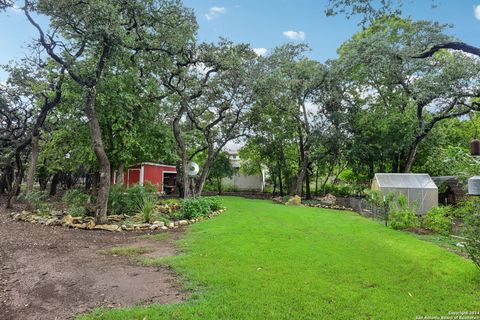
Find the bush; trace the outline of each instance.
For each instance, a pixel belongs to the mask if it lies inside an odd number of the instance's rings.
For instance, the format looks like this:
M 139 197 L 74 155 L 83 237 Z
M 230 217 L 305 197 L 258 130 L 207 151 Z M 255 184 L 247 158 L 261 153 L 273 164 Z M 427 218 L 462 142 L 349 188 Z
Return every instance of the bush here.
M 47 196 L 46 192 L 38 191 L 34 192 L 32 192 L 25 194 L 23 194 L 18 198 L 24 200 L 33 205 L 33 206 L 38 213 L 42 215 L 45 215 L 49 213 L 49 206 L 47 202 Z
M 90 195 L 85 193 L 78 189 L 71 189 L 66 191 L 62 198 L 63 202 L 73 206 L 83 206 L 87 205 L 90 201 L 91 197 Z
M 69 204 L 68 214 L 75 217 L 80 217 L 84 216 L 87 212 L 87 206 L 91 201 L 91 197 L 89 194 L 85 193 L 78 189 L 71 189 L 66 191 L 62 198 L 62 201 L 67 204 Z
M 365 200 L 369 203 L 373 204 L 378 207 L 382 207 L 386 204 L 385 203 L 389 204 L 393 202 L 396 198 L 397 196 L 394 192 L 390 192 L 386 193 L 381 191 L 375 190 L 376 191 L 370 190 L 366 193 L 366 195 Z
M 475 213 L 480 207 L 480 201 L 478 198 L 474 197 L 469 197 L 460 202 L 453 211 L 452 213 L 454 217 L 459 218 L 463 218 L 468 217 Z
M 155 211 L 155 207 L 157 202 L 157 197 L 156 193 L 149 192 L 145 192 L 140 195 L 142 196 L 137 199 L 137 213 L 143 216 L 143 218 L 144 222 L 149 223 Z
M 431 230 L 435 232 L 443 235 L 447 235 L 450 233 L 452 225 L 452 220 L 449 216 L 452 212 L 452 207 L 448 206 L 444 206 L 442 207 L 436 207 L 429 210 L 422 220 L 422 226 L 427 229 Z
M 84 206 L 71 206 L 68 210 L 68 214 L 74 217 L 82 217 L 86 214 L 87 210 Z
M 332 194 L 337 197 L 346 197 L 354 195 L 356 195 L 358 192 L 357 188 L 364 189 L 357 186 L 346 184 L 331 184 L 327 183 L 322 190 L 322 194 Z
M 392 228 L 399 230 L 404 229 L 413 228 L 418 226 L 418 220 L 415 213 L 417 208 L 410 209 L 407 198 L 403 194 L 399 194 L 389 205 L 388 219 Z
M 465 248 L 467 252 L 473 261 L 477 266 L 480 270 L 480 211 L 476 211 L 465 219 L 465 228 L 464 235 L 466 239 L 465 242 Z
M 195 198 L 186 199 L 182 201 L 182 207 L 180 212 L 181 217 L 185 219 L 192 219 L 207 215 L 212 212 L 220 210 L 222 206 L 220 198 L 214 197 L 199 197 Z
M 146 194 L 150 194 L 155 196 L 155 202 L 156 200 L 156 187 L 152 185 L 148 185 L 144 187 L 139 185 L 135 185 L 130 187 L 115 185 L 110 189 L 108 206 L 109 210 L 109 214 L 116 215 L 122 214 L 131 215 L 136 215 L 139 211 L 139 204 L 143 203 L 144 198 Z
M 286 205 L 293 206 L 297 206 L 301 205 L 302 200 L 300 196 L 296 195 L 291 197 L 290 197 L 286 203 L 284 204 Z

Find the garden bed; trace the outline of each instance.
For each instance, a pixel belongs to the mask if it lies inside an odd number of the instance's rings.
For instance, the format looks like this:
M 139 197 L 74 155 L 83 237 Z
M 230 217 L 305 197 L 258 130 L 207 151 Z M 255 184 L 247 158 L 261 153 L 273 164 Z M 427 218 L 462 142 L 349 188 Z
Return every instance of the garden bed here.
M 129 188 L 112 188 L 109 197 L 109 211 L 106 224 L 96 224 L 94 216 L 95 206 L 91 195 L 84 193 L 77 189 L 71 189 L 64 194 L 61 202 L 49 199 L 43 194 L 39 192 L 34 192 L 25 197 L 26 206 L 33 209 L 10 214 L 14 220 L 50 226 L 60 226 L 77 229 L 116 231 L 146 231 L 174 229 L 210 218 L 222 213 L 224 210 L 219 197 L 200 197 L 182 200 L 176 199 L 165 199 L 158 196 L 156 192 L 138 186 Z
M 119 231 L 146 231 L 176 229 L 180 227 L 198 222 L 221 214 L 225 210 L 221 209 L 211 213 L 206 216 L 202 216 L 197 218 L 186 220 L 188 219 L 176 220 L 168 222 L 162 221 L 154 221 L 150 223 L 135 223 L 136 216 L 120 215 L 114 215 L 108 216 L 108 223 L 99 225 L 95 224 L 93 217 L 73 217 L 70 215 L 60 212 L 56 212 L 49 214 L 39 214 L 35 212 L 22 211 L 21 213 L 12 213 L 11 215 L 14 220 L 29 222 L 33 224 L 40 224 L 50 226 L 60 226 L 77 229 L 94 230 Z

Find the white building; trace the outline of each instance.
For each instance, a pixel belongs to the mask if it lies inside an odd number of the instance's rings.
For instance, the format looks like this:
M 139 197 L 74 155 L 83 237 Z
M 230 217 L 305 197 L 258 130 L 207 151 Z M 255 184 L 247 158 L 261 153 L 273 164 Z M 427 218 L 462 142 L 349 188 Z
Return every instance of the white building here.
M 263 192 L 265 185 L 265 172 L 262 168 L 261 173 L 254 175 L 248 175 L 241 173 L 241 161 L 238 154 L 238 150 L 232 150 L 228 149 L 224 151 L 229 155 L 230 162 L 234 170 L 234 175 L 231 177 L 222 179 L 222 185 L 226 190 L 239 191 L 254 191 Z

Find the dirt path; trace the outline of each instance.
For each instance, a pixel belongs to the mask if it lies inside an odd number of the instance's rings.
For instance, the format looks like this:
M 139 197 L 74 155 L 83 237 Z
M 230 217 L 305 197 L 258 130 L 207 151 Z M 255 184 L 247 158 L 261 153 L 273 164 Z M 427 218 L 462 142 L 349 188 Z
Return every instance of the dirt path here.
M 174 303 L 183 300 L 186 296 L 175 280 L 175 275 L 166 268 L 138 266 L 125 257 L 102 254 L 98 251 L 118 246 L 127 246 L 148 247 L 155 250 L 148 255 L 163 256 L 176 254 L 172 242 L 180 237 L 181 232 L 173 232 L 168 240 L 160 241 L 142 239 L 141 234 L 125 233 L 113 233 L 101 231 L 70 230 L 60 227 L 53 227 L 13 221 L 2 208 L 0 214 L 0 320 L 19 319 L 70 319 L 76 314 L 83 313 L 95 307 L 102 306 L 116 307 L 142 303 Z

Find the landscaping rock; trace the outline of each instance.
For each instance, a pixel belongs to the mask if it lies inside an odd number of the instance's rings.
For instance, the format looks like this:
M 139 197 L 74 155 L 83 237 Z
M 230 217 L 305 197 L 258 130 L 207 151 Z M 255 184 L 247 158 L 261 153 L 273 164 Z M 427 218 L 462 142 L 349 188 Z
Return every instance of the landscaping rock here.
M 91 220 L 87 222 L 86 225 L 86 229 L 87 229 L 91 230 L 95 228 L 96 225 L 94 221 L 92 220 Z
M 62 224 L 65 226 L 69 226 L 73 224 L 74 222 L 73 217 L 70 215 L 65 216 L 62 220 Z
M 87 228 L 85 223 L 79 224 L 78 223 L 76 224 L 74 223 L 70 225 L 71 228 L 80 229 L 85 229 Z
M 331 194 L 328 194 L 318 200 L 326 204 L 330 205 L 334 205 L 336 202 L 336 198 L 335 196 Z
M 283 204 L 284 202 L 284 201 L 283 197 L 276 197 L 272 199 L 274 202 Z
M 161 227 L 165 226 L 165 222 L 161 221 L 155 221 L 154 220 L 153 225 L 159 226 L 157 227 Z
M 189 224 L 188 220 L 180 220 L 179 222 L 178 220 L 178 225 L 181 226 L 187 225 Z
M 51 212 L 50 210 L 50 214 L 53 216 L 58 218 L 63 216 L 65 214 L 61 211 L 56 210 L 52 210 Z
M 122 230 L 129 231 L 133 231 L 134 229 L 133 227 L 125 225 L 122 225 L 121 228 Z
M 54 217 L 55 218 L 51 218 L 47 220 L 46 225 L 49 226 L 58 226 L 62 224 L 62 223 L 58 218 Z
M 122 230 L 120 226 L 116 225 L 110 225 L 107 224 L 103 225 L 97 225 L 93 228 L 96 230 L 103 230 L 115 232 L 116 231 L 120 231 Z
M 167 227 L 170 228 L 174 228 L 175 224 L 173 222 L 169 222 L 171 223 L 168 223 Z
M 136 224 L 132 225 L 133 229 L 137 231 L 142 231 L 149 230 L 150 226 L 150 224 Z
M 108 218 L 109 221 L 118 222 L 122 221 L 124 218 L 124 216 L 122 215 L 112 215 L 108 216 Z

